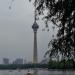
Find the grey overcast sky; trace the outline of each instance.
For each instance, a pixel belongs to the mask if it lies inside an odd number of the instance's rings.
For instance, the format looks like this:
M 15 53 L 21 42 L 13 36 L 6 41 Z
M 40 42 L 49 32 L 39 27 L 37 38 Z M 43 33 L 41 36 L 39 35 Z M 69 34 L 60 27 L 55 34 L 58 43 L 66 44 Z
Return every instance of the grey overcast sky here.
M 6 57 L 10 59 L 11 60 L 15 60 L 17 58 L 22 58 L 27 60 L 28 61 L 32 61 L 33 55 L 33 31 L 31 27 L 34 21 L 33 22 L 34 18 L 34 13 L 33 8 L 34 10 L 33 4 L 27 0 L 14 0 L 14 1 L 11 5 L 11 0 L 0 0 L 0 63 L 2 60 L 2 58 Z M 37 36 L 38 46 L 38 58 L 40 62 L 42 60 L 44 55 L 47 50 L 47 46 L 50 39 L 51 41 L 52 37 L 51 37 L 52 35 L 52 26 L 48 27 L 50 28 L 50 31 L 48 32 L 46 31 L 42 32 L 42 28 L 44 28 L 45 24 L 44 25 L 43 21 L 38 21 L 39 27 Z M 12 8 L 10 11 L 9 8 L 10 4 L 12 7 Z

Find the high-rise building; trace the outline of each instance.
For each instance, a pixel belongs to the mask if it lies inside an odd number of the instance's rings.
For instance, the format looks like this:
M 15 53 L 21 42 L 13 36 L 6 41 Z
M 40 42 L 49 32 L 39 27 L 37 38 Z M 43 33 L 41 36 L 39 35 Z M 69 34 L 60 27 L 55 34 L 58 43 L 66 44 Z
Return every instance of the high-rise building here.
M 9 64 L 9 59 L 7 58 L 3 58 L 3 64 Z
M 17 58 L 14 62 L 13 60 L 13 64 L 23 64 L 23 59 L 21 58 Z

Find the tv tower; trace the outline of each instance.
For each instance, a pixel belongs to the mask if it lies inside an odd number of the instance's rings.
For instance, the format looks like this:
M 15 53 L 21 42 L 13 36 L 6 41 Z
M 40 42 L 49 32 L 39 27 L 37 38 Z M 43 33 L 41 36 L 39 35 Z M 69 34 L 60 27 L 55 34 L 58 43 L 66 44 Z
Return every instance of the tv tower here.
M 36 6 L 36 0 L 35 1 L 35 11 L 34 15 L 35 13 L 34 18 L 35 16 L 34 20 L 34 24 L 33 22 L 32 28 L 34 32 L 34 43 L 33 56 L 33 63 L 38 63 L 38 59 L 37 50 L 37 30 L 39 27 L 36 21 L 37 20 L 36 15 L 37 17 Z

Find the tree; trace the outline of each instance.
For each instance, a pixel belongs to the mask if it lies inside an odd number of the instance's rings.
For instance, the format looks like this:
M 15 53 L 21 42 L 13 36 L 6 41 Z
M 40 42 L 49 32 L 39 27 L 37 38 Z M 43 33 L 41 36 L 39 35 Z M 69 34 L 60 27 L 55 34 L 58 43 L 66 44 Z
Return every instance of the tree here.
M 46 14 L 45 18 L 47 21 L 48 24 L 48 21 L 52 21 L 53 23 L 59 27 L 59 29 L 57 35 L 57 39 L 52 40 L 51 42 L 52 48 L 50 48 L 50 56 L 54 56 L 60 54 L 58 53 L 62 54 L 62 56 L 66 59 L 72 59 L 73 58 L 74 60 L 75 56 L 75 0 L 36 0 L 37 4 L 37 8 L 36 8 L 38 16 L 39 15 L 45 14 L 44 13 L 45 9 L 47 12 L 47 14 Z

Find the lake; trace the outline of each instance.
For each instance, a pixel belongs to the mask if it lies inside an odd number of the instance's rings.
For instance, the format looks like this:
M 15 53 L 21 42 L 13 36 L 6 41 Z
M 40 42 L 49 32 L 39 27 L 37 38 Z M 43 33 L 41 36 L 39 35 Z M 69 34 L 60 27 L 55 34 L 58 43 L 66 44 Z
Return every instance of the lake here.
M 33 75 L 75 75 L 75 71 L 73 70 L 64 71 L 56 70 L 49 70 L 43 69 L 39 69 L 37 70 L 29 70 L 31 71 Z M 28 72 L 28 70 L 0 70 L 0 75 L 26 75 Z

